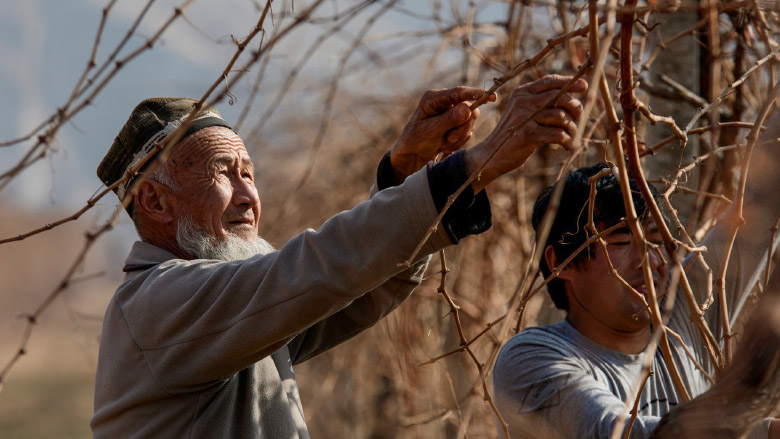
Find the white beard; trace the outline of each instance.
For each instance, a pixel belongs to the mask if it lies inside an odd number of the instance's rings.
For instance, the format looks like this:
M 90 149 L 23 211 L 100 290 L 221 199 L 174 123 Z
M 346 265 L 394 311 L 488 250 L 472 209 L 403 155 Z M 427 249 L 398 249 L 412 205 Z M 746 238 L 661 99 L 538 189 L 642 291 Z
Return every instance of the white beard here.
M 254 241 L 248 241 L 237 236 L 230 234 L 222 240 L 209 235 L 199 227 L 195 226 L 189 216 L 185 216 L 178 221 L 176 240 L 181 249 L 198 259 L 213 259 L 227 261 L 243 260 L 258 254 L 264 255 L 277 250 L 259 235 Z

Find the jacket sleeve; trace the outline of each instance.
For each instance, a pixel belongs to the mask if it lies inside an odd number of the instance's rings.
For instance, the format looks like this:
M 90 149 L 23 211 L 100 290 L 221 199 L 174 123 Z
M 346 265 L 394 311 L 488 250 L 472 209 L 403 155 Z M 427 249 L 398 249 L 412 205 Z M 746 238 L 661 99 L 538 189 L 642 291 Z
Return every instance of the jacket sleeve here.
M 345 341 L 370 327 L 397 307 L 405 300 L 420 283 L 427 268 L 430 255 L 397 275 L 392 277 L 375 289 L 360 297 L 343 309 L 329 317 L 315 324 L 294 338 L 288 345 L 292 363 L 297 364 L 313 357 Z
M 316 323 L 297 336 L 287 345 L 293 365 L 307 360 L 345 341 L 372 326 L 379 320 L 400 305 L 421 282 L 431 256 L 427 256 L 389 279 L 373 290 L 357 299 L 346 307 L 329 317 Z M 388 151 L 378 166 L 376 179 L 369 192 L 369 199 L 373 198 L 379 191 L 395 186 Z
M 424 257 L 409 268 L 392 277 L 375 289 L 356 300 L 347 307 L 332 316 L 317 323 L 293 339 L 288 345 L 293 364 L 304 361 L 346 340 L 372 325 L 398 306 L 422 280 L 430 257 Z M 491 222 L 489 202 L 484 190 L 475 196 L 469 189 L 463 193 L 442 219 L 443 227 L 451 241 L 456 243 L 467 235 L 480 233 L 490 227 Z M 442 210 L 449 194 L 454 193 L 467 178 L 465 163 L 462 152 L 457 152 L 445 160 L 436 164 L 431 164 L 424 169 L 428 177 L 428 184 L 437 212 Z M 377 169 L 377 176 L 370 192 L 369 198 L 395 185 L 389 151 L 381 161 Z
M 335 314 L 402 271 L 398 264 L 407 259 L 435 219 L 437 212 L 428 189 L 427 174 L 423 171 L 410 176 L 404 184 L 381 191 L 375 197 L 331 218 L 317 231 L 309 230 L 293 238 L 280 250 L 270 254 L 233 262 L 172 260 L 132 276 L 118 291 L 117 300 L 134 340 L 142 351 L 151 371 L 169 392 L 186 391 L 216 384 L 275 351 L 312 325 Z M 358 313 L 373 307 L 384 308 L 388 303 L 378 305 L 372 298 L 358 301 L 353 310 L 345 310 L 354 320 L 340 329 L 346 337 L 365 322 Z M 427 255 L 450 244 L 445 231 L 439 230 L 428 239 L 420 255 Z M 409 287 L 408 281 L 393 281 L 387 286 L 399 292 Z M 407 292 L 389 298 L 390 305 L 396 305 Z M 326 325 L 342 325 L 335 320 Z

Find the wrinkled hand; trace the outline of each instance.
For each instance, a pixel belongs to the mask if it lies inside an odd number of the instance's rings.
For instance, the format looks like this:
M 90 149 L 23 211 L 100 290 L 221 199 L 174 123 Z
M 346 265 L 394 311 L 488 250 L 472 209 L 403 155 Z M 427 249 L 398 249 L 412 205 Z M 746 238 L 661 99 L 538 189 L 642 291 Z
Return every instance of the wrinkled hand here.
M 498 124 L 484 141 L 467 152 L 466 161 L 469 174 L 477 170 L 497 148 L 502 148 L 483 170 L 479 180 L 471 184 L 476 193 L 496 178 L 519 167 L 539 146 L 549 143 L 558 144 L 567 149 L 573 149 L 572 141 L 577 129 L 577 124 L 583 108 L 581 102 L 567 92 L 562 95 L 549 107 L 541 110 L 538 114 L 533 114 L 557 95 L 573 77 L 568 76 L 550 75 L 521 86 L 513 91 L 508 105 Z M 586 81 L 579 79 L 567 91 L 577 93 L 585 92 L 588 86 Z M 527 120 L 524 125 L 511 132 L 519 124 Z M 505 144 L 501 146 L 505 138 Z
M 479 109 L 471 110 L 467 101 L 476 100 L 485 93 L 485 89 L 466 87 L 456 87 L 451 89 L 431 90 L 424 93 L 413 115 L 406 125 L 391 151 L 390 159 L 395 173 L 395 180 L 399 183 L 433 159 L 440 153 L 448 154 L 456 151 L 462 147 L 471 139 L 476 121 L 479 116 Z M 494 96 L 489 100 L 495 100 Z

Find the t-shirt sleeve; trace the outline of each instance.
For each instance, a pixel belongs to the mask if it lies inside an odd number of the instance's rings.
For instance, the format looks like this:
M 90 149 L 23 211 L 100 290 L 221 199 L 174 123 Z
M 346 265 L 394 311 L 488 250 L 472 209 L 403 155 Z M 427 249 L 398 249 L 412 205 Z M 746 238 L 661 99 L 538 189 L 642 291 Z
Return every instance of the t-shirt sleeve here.
M 767 439 L 769 436 L 769 431 L 770 425 L 773 420 L 774 419 L 768 418 L 763 420 L 757 424 L 750 430 L 746 436 L 746 439 Z
M 502 350 L 495 365 L 493 378 L 495 401 L 502 416 L 509 426 L 510 437 L 529 439 L 557 438 L 566 439 L 588 438 L 597 439 L 608 439 L 620 418 L 626 411 L 626 405 L 607 388 L 605 384 L 596 380 L 587 366 L 575 356 L 550 345 L 549 340 L 544 344 L 524 332 L 512 339 Z M 651 416 L 638 416 L 633 423 L 630 438 L 635 439 L 647 438 L 662 418 Z

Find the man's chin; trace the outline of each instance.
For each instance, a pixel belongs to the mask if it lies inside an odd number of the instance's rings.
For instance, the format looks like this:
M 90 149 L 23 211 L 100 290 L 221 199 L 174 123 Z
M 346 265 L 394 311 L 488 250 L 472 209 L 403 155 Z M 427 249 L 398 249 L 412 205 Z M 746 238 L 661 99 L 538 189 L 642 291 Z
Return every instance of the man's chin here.
M 257 255 L 264 255 L 272 252 L 276 250 L 273 246 L 253 231 L 251 233 L 229 234 L 227 239 L 221 241 L 219 245 L 226 254 L 229 260 L 245 259 Z
M 634 308 L 631 318 L 636 322 L 643 325 L 648 325 L 652 323 L 652 316 L 650 311 L 648 307 L 640 306 Z
M 227 236 L 231 237 L 235 239 L 239 239 L 244 241 L 248 243 L 252 243 L 256 240 L 258 236 L 256 231 L 252 230 L 233 230 L 229 231 Z
M 250 240 L 257 236 L 258 232 L 252 224 L 244 223 L 235 224 L 222 225 L 226 235 L 231 235 L 240 237 L 243 239 Z
M 624 306 L 624 313 L 630 316 L 630 319 L 636 322 L 642 323 L 646 322 L 648 323 L 652 321 L 652 318 L 646 296 L 640 292 L 642 298 L 632 293 L 628 296 Z

